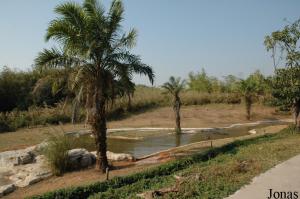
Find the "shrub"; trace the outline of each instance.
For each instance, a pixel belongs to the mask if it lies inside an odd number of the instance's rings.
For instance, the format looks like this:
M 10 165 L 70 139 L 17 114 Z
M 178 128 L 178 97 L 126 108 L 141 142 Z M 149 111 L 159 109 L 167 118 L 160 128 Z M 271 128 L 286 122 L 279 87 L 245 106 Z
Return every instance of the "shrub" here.
M 9 125 L 8 125 L 6 121 L 0 119 L 0 133 L 5 132 L 11 131 L 12 130 Z
M 55 114 L 50 116 L 46 118 L 45 119 L 45 123 L 50 124 L 59 124 L 60 122 L 63 123 L 67 123 L 71 121 L 71 120 L 70 116 L 69 116 L 62 114 Z
M 45 148 L 43 152 L 47 159 L 52 171 L 55 175 L 61 175 L 66 171 L 68 170 L 68 156 L 67 152 L 71 149 L 71 143 L 70 137 L 67 136 L 63 134 L 58 134 L 60 135 L 53 135 L 49 138 L 47 147 Z
M 89 150 L 95 150 L 95 148 L 94 139 L 89 136 L 75 137 L 70 135 L 66 135 L 62 132 L 57 132 L 59 133 L 54 133 L 54 135 L 50 135 L 50 136 L 47 142 L 47 146 L 43 149 L 42 153 L 46 156 L 48 163 L 53 173 L 58 176 L 63 174 L 66 172 L 71 170 L 72 166 L 72 165 L 69 164 L 67 152 L 72 149 L 79 148 L 83 148 Z

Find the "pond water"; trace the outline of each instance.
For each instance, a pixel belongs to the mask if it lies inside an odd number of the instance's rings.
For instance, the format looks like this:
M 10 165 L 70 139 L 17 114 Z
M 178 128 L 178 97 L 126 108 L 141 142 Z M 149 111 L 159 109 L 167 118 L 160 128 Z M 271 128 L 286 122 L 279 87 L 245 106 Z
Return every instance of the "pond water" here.
M 130 153 L 136 157 L 140 157 L 171 148 L 196 142 L 207 140 L 241 136 L 249 134 L 248 131 L 255 128 L 256 129 L 274 125 L 276 124 L 274 123 L 270 124 L 265 124 L 241 126 L 223 129 L 222 128 L 208 131 L 199 130 L 194 133 L 186 133 L 179 135 L 173 134 L 168 131 L 163 130 L 151 136 L 147 136 L 141 140 L 128 140 L 112 138 L 108 138 L 108 150 L 117 153 Z M 142 136 L 143 130 L 138 133 Z M 275 125 L 282 124 L 284 123 L 279 122 Z

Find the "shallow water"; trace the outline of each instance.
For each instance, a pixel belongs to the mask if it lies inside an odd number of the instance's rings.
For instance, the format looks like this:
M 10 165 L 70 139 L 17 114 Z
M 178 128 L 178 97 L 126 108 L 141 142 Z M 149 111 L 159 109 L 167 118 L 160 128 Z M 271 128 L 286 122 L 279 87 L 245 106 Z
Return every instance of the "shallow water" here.
M 241 136 L 250 134 L 247 132 L 252 129 L 257 129 L 265 127 L 274 125 L 283 124 L 281 121 L 277 123 L 269 124 L 264 124 L 244 126 L 240 126 L 224 129 L 217 129 L 208 131 L 198 130 L 194 133 L 190 134 L 183 134 L 179 135 L 173 134 L 168 134 L 168 131 L 162 131 L 159 133 L 150 137 L 146 137 L 141 140 L 134 140 L 112 139 L 108 139 L 108 150 L 117 153 L 130 153 L 136 157 L 140 157 L 171 148 L 196 142 L 207 140 Z M 144 131 L 140 131 L 141 137 Z

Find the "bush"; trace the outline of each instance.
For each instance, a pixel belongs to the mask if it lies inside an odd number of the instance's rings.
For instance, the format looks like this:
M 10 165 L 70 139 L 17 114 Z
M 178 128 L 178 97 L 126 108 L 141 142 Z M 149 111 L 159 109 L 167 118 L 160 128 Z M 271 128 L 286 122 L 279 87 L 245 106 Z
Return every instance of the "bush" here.
M 72 149 L 79 148 L 83 148 L 89 150 L 96 150 L 95 147 L 94 139 L 89 136 L 75 137 L 70 135 L 66 135 L 62 132 L 58 132 L 53 135 L 50 136 L 47 142 L 48 143 L 46 147 L 44 148 L 42 152 L 45 156 L 51 169 L 54 174 L 59 176 L 65 173 L 66 172 L 71 170 L 72 166 L 72 165 L 69 164 L 67 152 Z
M 67 152 L 71 149 L 71 143 L 70 137 L 67 136 L 63 134 L 58 134 L 60 135 L 53 135 L 49 138 L 47 147 L 44 149 L 43 153 L 46 157 L 53 173 L 56 175 L 61 175 L 66 171 L 68 170 L 68 156 Z
M 9 125 L 8 125 L 6 121 L 0 119 L 0 133 L 7 132 L 11 131 L 12 130 Z
M 45 123 L 50 124 L 59 124 L 60 122 L 63 123 L 67 123 L 71 121 L 71 118 L 69 116 L 62 114 L 55 114 L 50 116 L 46 118 L 45 119 Z

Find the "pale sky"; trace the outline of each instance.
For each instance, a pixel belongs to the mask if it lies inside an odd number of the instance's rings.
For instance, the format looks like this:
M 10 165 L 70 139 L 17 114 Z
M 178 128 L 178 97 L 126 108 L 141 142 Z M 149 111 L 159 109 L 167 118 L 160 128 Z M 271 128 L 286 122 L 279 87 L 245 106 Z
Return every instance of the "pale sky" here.
M 221 77 L 225 75 L 232 74 L 244 77 L 259 68 L 264 74 L 271 74 L 273 70 L 272 61 L 263 44 L 264 37 L 272 32 L 281 28 L 288 23 L 283 19 L 292 22 L 300 17 L 300 0 L 294 0 L 124 0 L 125 10 L 124 29 L 127 30 L 132 27 L 138 29 L 138 42 L 136 47 L 133 51 L 141 56 L 143 61 L 153 67 L 156 74 L 156 80 L 155 85 L 159 85 L 167 81 L 170 75 L 185 77 L 192 71 L 200 71 L 203 67 L 210 75 Z M 52 46 L 52 43 L 45 43 L 44 38 L 46 29 L 50 21 L 56 17 L 53 10 L 56 5 L 63 2 L 63 0 L 0 0 L 0 67 L 4 65 L 15 68 L 25 70 L 30 68 L 38 52 L 44 48 Z M 145 78 L 135 77 L 136 83 L 147 83 Z M 107 7 L 111 1 L 103 0 L 103 4 Z

